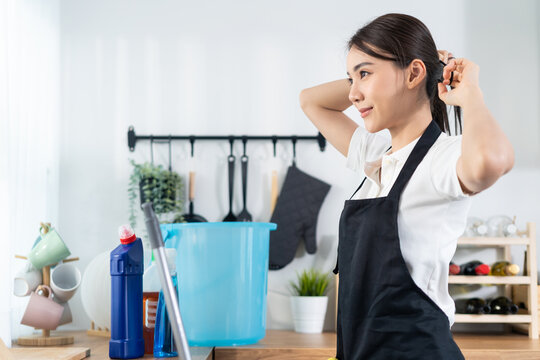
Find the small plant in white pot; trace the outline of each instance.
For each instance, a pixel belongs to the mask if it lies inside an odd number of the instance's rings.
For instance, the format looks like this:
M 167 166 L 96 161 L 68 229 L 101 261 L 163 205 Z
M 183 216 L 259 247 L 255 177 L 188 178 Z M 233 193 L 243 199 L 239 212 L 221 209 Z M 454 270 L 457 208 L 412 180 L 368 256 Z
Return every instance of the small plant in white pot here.
M 329 273 L 322 273 L 314 269 L 309 270 L 305 270 L 300 274 L 297 273 L 297 282 L 290 282 L 293 292 L 291 299 L 291 305 L 295 331 L 301 333 L 321 333 L 323 328 L 327 308 L 328 298 L 326 294 L 329 282 Z

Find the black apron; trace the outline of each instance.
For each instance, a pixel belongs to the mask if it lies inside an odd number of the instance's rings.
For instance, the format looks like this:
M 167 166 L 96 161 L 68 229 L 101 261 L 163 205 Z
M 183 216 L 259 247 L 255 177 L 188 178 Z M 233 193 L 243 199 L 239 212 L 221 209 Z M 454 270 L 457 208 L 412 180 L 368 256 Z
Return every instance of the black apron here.
M 403 359 L 417 360 L 422 359 L 436 360 L 453 359 L 465 359 L 452 337 L 447 316 L 415 283 L 411 276 L 401 253 L 397 221 L 400 196 L 413 173 L 441 132 L 437 124 L 433 120 L 418 141 L 408 158 L 387 197 L 346 201 L 340 218 L 339 229 L 338 261 L 333 273 L 340 273 L 337 323 L 337 347 L 336 358 L 340 360 Z M 365 178 L 357 190 L 363 185 Z

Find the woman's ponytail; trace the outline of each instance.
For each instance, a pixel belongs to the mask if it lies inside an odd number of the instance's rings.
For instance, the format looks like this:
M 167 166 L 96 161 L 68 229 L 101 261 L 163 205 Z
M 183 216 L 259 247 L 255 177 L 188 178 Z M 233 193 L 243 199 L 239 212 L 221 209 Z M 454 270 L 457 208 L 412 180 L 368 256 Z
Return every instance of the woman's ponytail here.
M 431 114 L 433 119 L 435 119 L 441 130 L 451 135 L 448 116 L 448 106 L 440 98 L 438 94 L 438 84 L 442 79 L 442 74 L 445 63 L 439 62 L 439 65 L 435 66 L 439 69 L 434 73 L 428 73 L 426 81 L 426 88 L 430 101 Z M 455 117 L 454 126 L 454 133 L 457 135 L 462 133 L 461 114 L 461 110 L 459 106 L 454 106 L 454 113 Z

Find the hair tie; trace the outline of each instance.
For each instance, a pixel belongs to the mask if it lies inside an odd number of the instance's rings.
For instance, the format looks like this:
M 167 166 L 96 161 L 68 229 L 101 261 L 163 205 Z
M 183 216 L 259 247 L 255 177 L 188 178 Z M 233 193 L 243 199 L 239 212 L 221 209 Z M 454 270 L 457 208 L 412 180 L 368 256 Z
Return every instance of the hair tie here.
M 444 70 L 444 68 L 447 64 L 440 60 L 439 59 L 439 63 L 443 65 L 442 72 L 440 76 L 437 81 L 440 83 L 442 83 L 444 80 L 443 76 Z M 452 83 L 453 79 L 453 72 L 451 72 L 450 80 L 449 85 Z M 454 57 L 452 57 L 448 59 L 454 59 Z

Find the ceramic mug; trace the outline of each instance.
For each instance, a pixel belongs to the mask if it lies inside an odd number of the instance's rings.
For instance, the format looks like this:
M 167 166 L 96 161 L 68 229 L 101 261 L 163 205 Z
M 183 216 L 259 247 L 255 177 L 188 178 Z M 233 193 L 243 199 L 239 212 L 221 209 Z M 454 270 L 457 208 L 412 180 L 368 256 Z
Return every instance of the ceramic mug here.
M 13 288 L 13 293 L 15 296 L 22 297 L 30 295 L 42 282 L 42 273 L 31 265 L 31 263 L 27 263 L 26 267 L 17 274 L 14 279 Z
M 72 313 L 69 304 L 66 302 L 61 302 L 55 297 L 53 297 L 53 301 L 54 301 L 63 307 L 63 312 L 59 322 L 58 326 L 73 322 L 72 321 Z
M 54 268 L 51 273 L 51 277 L 50 281 L 52 290 L 55 298 L 60 302 L 66 302 L 72 298 L 81 283 L 81 274 L 78 268 L 71 264 L 67 263 L 62 263 Z
M 70 255 L 70 251 L 69 250 L 55 229 L 50 229 L 48 233 L 41 235 L 41 241 L 37 242 L 28 255 L 28 259 L 36 269 L 40 269 L 44 267 L 58 262 L 64 259 Z
M 21 320 L 21 324 L 31 326 L 40 329 L 52 330 L 56 329 L 60 322 L 64 309 L 62 305 L 58 304 L 52 300 L 52 290 L 47 285 L 42 285 L 32 293 L 24 314 Z M 44 295 L 39 295 L 38 293 L 42 293 Z

